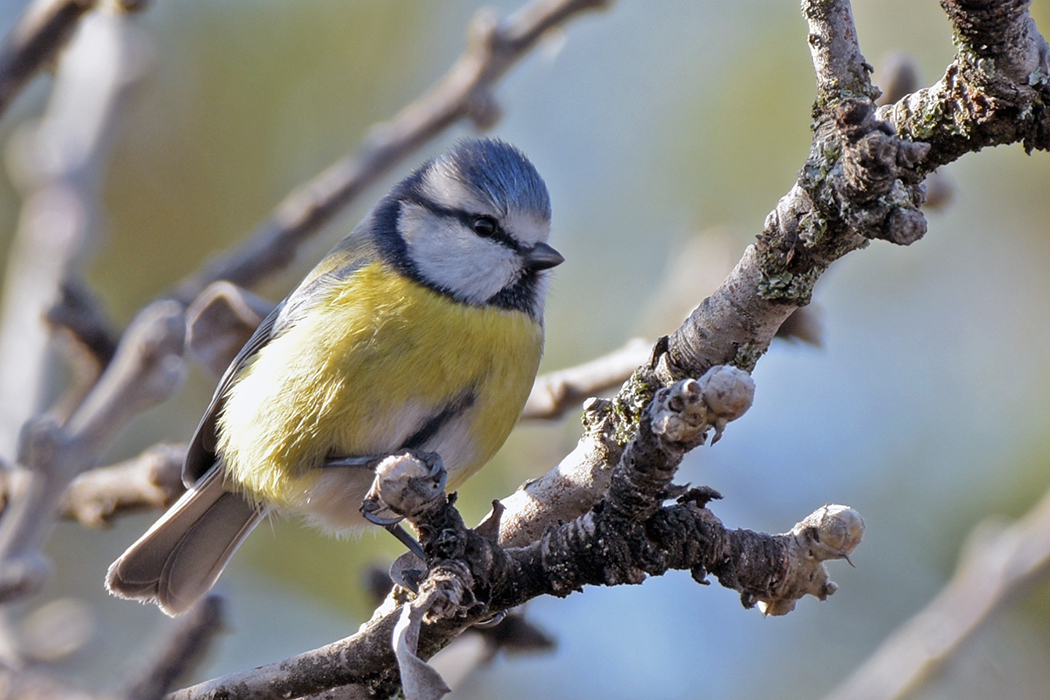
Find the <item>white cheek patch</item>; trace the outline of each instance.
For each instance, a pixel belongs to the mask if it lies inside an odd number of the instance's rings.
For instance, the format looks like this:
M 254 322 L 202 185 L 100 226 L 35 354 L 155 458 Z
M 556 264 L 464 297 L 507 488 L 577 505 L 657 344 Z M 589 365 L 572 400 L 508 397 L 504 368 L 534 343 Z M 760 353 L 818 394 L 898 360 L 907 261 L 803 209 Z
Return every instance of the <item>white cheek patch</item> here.
M 463 302 L 481 305 L 520 276 L 520 268 L 514 251 L 495 241 L 481 238 L 468 229 L 458 220 L 438 215 L 419 205 L 403 203 L 399 220 L 400 230 L 406 245 L 408 255 L 419 274 L 432 284 L 448 291 Z

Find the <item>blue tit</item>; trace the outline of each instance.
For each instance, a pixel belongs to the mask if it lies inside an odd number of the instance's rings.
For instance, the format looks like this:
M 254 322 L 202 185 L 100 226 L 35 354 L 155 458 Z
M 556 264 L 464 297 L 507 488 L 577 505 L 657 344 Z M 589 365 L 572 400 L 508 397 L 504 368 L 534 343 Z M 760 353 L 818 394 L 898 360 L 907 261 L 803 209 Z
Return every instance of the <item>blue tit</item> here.
M 170 616 L 183 612 L 210 589 L 245 536 L 271 512 L 301 513 L 309 523 L 336 534 L 366 525 L 359 508 L 373 478 L 372 469 L 352 466 L 355 457 L 383 456 L 403 450 L 438 453 L 447 471 L 449 489 L 455 489 L 491 459 L 510 433 L 530 392 L 542 354 L 546 272 L 564 259 L 549 243 L 551 208 L 546 185 L 530 161 L 516 148 L 499 140 L 464 140 L 399 182 L 263 322 L 224 374 L 189 447 L 182 475 L 189 491 L 108 569 L 107 588 L 117 596 L 155 603 Z

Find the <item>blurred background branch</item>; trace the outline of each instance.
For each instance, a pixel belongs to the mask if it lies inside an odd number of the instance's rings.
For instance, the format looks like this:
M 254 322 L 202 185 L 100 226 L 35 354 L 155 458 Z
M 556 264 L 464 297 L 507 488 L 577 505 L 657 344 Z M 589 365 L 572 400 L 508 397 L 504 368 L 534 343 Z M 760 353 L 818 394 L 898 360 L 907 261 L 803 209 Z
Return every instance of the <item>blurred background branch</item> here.
M 0 314 L 0 396 L 0 454 L 13 455 L 19 430 L 29 417 L 42 410 L 52 358 L 49 353 L 51 332 L 42 321 L 63 298 L 62 289 L 69 285 L 79 285 L 84 264 L 95 243 L 102 175 L 128 86 L 142 73 L 145 49 L 121 13 L 103 10 L 86 16 L 56 75 L 49 105 L 42 119 L 34 126 L 23 126 L 8 152 L 9 164 L 24 195 L 18 226 L 7 261 Z
M 522 413 L 522 420 L 533 419 L 553 420 L 562 418 L 568 411 L 576 409 L 585 399 L 598 395 L 621 384 L 641 365 L 646 361 L 651 351 L 651 343 L 636 337 L 613 352 L 578 366 L 564 369 L 538 377 Z
M 0 45 L 0 115 L 28 82 L 39 70 L 53 60 L 69 39 L 82 15 L 93 8 L 98 0 L 34 0 L 25 11 L 18 23 Z
M 133 680 L 124 696 L 128 700 L 161 700 L 171 691 L 175 684 L 204 659 L 211 643 L 224 624 L 223 602 L 218 596 L 210 595 L 201 600 L 183 616 L 179 618 L 158 645 L 158 650 L 143 657 L 148 663 L 139 669 L 137 678 Z
M 60 517 L 74 520 L 86 527 L 100 529 L 106 527 L 117 515 L 165 508 L 186 490 L 181 480 L 181 469 L 185 454 L 185 445 L 160 444 L 150 448 L 135 458 L 116 464 L 90 469 L 76 476 L 64 492 L 59 508 Z M 0 470 L 0 515 L 8 504 L 11 497 L 17 496 L 15 490 L 20 474 L 15 470 Z
M 177 303 L 158 301 L 142 310 L 124 335 L 113 362 L 67 421 L 60 423 L 48 415 L 31 420 L 22 431 L 19 459 L 22 468 L 15 476 L 0 528 L 0 603 L 8 603 L 39 593 L 51 571 L 43 549 L 67 488 L 78 475 L 95 466 L 101 453 L 123 428 L 143 411 L 169 398 L 180 385 L 185 375 L 182 353 L 184 330 L 183 316 Z
M 871 657 L 851 673 L 825 700 L 897 700 L 912 696 L 941 670 L 948 660 L 987 620 L 1005 605 L 1016 602 L 1021 594 L 1047 579 L 1050 568 L 1050 491 L 1019 521 L 1008 524 L 999 519 L 984 522 L 972 531 L 960 554 L 955 573 L 947 584 L 929 604 L 886 639 Z

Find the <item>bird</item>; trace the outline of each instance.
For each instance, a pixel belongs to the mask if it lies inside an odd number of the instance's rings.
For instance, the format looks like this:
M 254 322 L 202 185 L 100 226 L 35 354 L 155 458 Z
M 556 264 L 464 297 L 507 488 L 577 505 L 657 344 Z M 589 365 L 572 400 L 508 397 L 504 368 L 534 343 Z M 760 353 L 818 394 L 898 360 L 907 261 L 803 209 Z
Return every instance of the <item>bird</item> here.
M 454 490 L 495 456 L 515 424 L 538 372 L 544 341 L 543 313 L 549 270 L 565 260 L 550 244 L 551 203 L 547 185 L 521 150 L 499 139 L 473 138 L 461 140 L 398 182 L 261 323 L 224 373 L 189 445 L 183 467 L 184 495 L 107 570 L 106 587 L 115 596 L 156 604 L 169 616 L 184 612 L 211 589 L 237 548 L 257 525 L 269 515 L 292 513 L 331 535 L 356 531 L 368 523 L 360 511 L 378 459 L 405 450 L 438 455 L 448 474 L 448 490 Z

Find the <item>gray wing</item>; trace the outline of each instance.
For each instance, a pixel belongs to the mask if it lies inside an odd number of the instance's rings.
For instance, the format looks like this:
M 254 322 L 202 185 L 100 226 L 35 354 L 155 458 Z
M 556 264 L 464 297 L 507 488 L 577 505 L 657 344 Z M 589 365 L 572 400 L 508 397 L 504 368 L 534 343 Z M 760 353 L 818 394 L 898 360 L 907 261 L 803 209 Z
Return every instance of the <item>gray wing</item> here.
M 219 382 L 211 400 L 190 442 L 183 467 L 182 478 L 185 485 L 189 487 L 206 474 L 216 461 L 215 449 L 217 442 L 216 426 L 218 417 L 225 395 L 236 376 L 255 353 L 274 337 L 274 327 L 286 302 L 281 302 L 268 314 L 236 356 L 224 373 Z

